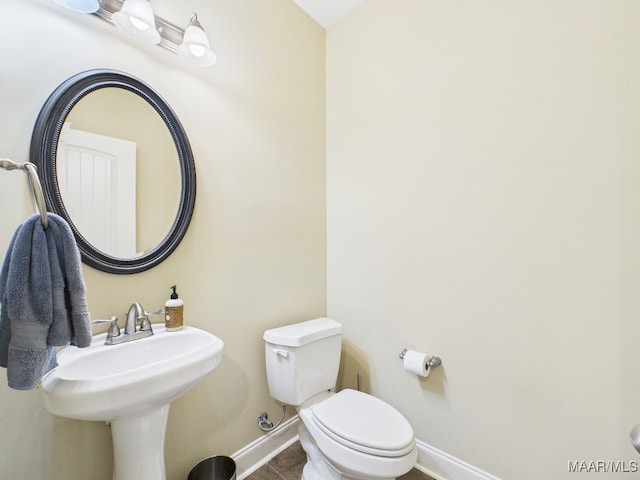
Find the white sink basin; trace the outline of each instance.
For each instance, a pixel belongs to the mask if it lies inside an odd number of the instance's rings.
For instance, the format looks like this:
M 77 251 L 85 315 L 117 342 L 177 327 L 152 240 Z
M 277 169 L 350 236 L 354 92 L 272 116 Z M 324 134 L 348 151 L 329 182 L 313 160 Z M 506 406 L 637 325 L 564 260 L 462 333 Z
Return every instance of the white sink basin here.
M 53 414 L 70 418 L 85 420 L 112 420 L 145 412 L 152 408 L 168 404 L 185 392 L 217 367 L 221 360 L 224 343 L 221 339 L 203 330 L 187 326 L 176 332 L 169 332 L 161 325 L 153 325 L 154 335 L 118 345 L 104 345 L 106 333 L 94 336 L 91 347 L 81 349 L 71 346 L 58 353 L 59 366 L 44 377 L 41 384 L 45 407 Z
M 224 344 L 221 339 L 205 331 L 188 326 L 177 332 L 167 332 L 164 325 L 153 325 L 154 335 L 116 345 L 104 345 L 106 334 L 95 335 L 89 348 L 67 347 L 58 353 L 58 366 L 42 379 L 41 385 L 46 409 L 55 415 L 82 420 L 110 421 L 114 451 L 113 480 L 167 480 L 164 459 L 164 440 L 170 403 L 212 372 L 220 364 Z

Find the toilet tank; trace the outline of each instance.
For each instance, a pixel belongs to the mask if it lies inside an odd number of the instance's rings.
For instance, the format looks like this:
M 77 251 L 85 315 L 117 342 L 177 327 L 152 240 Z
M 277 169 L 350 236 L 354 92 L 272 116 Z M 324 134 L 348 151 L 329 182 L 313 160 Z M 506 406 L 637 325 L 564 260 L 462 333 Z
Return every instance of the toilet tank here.
M 264 331 L 266 368 L 268 384 L 271 396 L 282 403 L 297 406 L 319 393 L 333 388 L 336 384 L 340 358 L 342 330 L 341 324 L 328 318 L 315 319 Z

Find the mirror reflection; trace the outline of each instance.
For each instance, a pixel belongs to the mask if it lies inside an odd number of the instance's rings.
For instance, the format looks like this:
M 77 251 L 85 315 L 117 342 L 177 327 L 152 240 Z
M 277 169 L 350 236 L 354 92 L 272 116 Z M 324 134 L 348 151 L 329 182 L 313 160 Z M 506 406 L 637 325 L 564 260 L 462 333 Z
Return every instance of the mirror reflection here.
M 120 274 L 131 274 L 148 270 L 166 259 L 179 245 L 187 231 L 194 209 L 196 193 L 196 174 L 193 156 L 187 135 L 174 111 L 154 89 L 142 81 L 125 73 L 107 69 L 96 69 L 78 73 L 61 83 L 46 100 L 36 120 L 31 140 L 30 159 L 38 168 L 48 209 L 66 219 L 72 228 L 84 263 L 105 272 Z
M 121 258 L 134 258 L 145 254 L 157 246 L 168 233 L 179 208 L 181 186 L 179 161 L 174 142 L 165 123 L 148 102 L 136 94 L 121 88 L 109 87 L 96 90 L 86 95 L 74 105 L 65 119 L 60 135 L 56 152 L 56 172 L 62 200 L 71 220 L 89 243 L 108 255 Z

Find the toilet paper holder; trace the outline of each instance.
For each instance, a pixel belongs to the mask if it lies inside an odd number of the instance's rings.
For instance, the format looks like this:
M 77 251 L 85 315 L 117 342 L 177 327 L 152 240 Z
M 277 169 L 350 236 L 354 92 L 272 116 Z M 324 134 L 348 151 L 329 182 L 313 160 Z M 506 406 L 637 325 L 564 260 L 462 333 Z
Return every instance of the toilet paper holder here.
M 442 362 L 440 357 L 435 356 L 431 356 L 431 357 L 427 362 L 427 366 L 431 368 L 434 368 L 440 366 Z M 405 355 L 409 349 L 405 347 L 399 355 L 399 359 L 404 359 Z

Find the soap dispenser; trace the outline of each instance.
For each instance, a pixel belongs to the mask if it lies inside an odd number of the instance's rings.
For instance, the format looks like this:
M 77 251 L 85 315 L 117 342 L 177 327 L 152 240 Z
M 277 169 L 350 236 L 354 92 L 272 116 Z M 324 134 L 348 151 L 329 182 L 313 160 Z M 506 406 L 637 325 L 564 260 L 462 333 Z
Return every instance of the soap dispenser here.
M 173 290 L 170 296 L 170 299 L 165 302 L 165 326 L 167 331 L 176 331 L 183 328 L 183 308 L 184 302 L 180 299 L 176 290 L 176 285 L 169 287 Z

